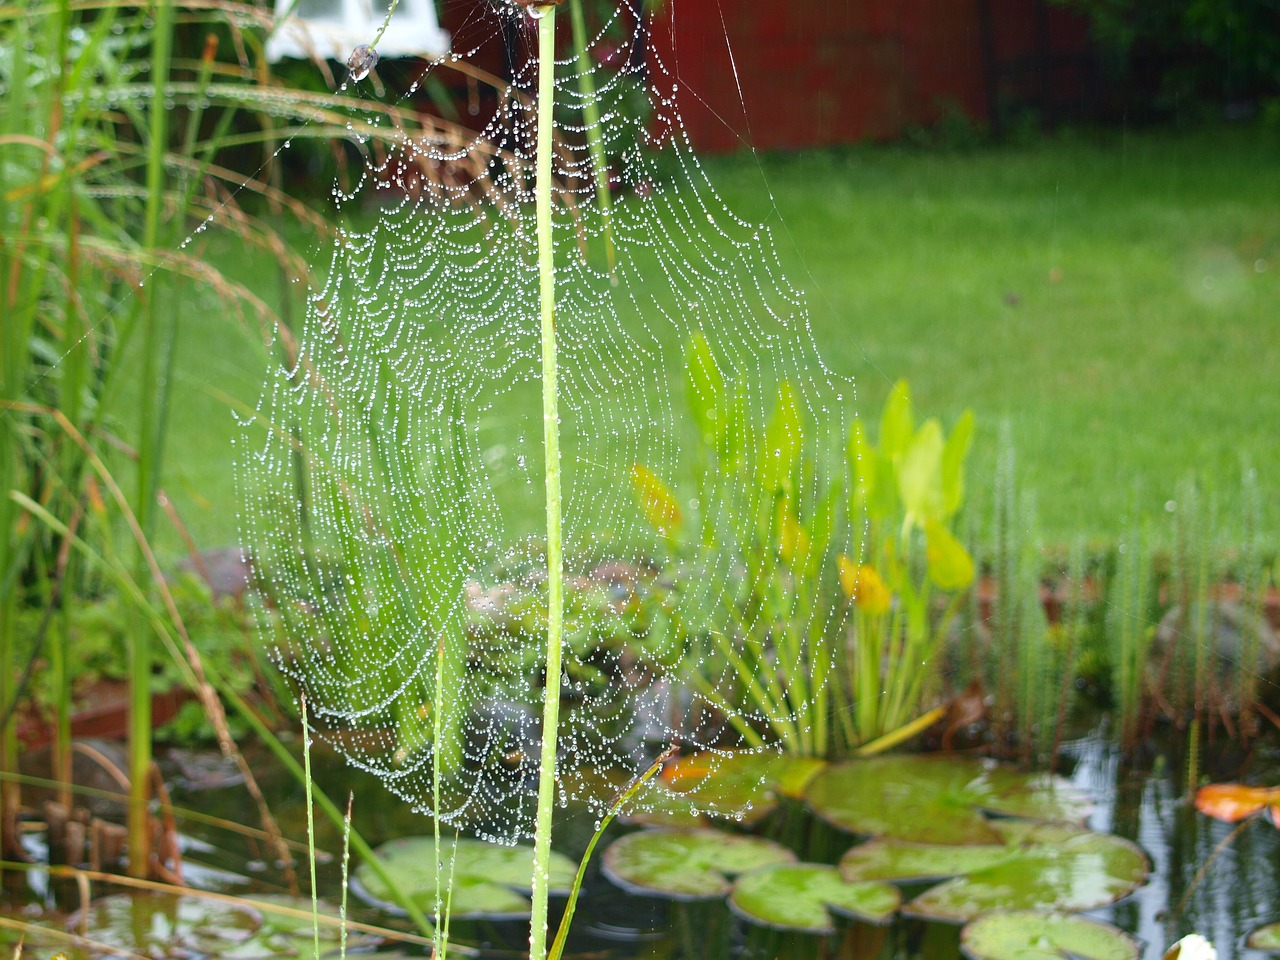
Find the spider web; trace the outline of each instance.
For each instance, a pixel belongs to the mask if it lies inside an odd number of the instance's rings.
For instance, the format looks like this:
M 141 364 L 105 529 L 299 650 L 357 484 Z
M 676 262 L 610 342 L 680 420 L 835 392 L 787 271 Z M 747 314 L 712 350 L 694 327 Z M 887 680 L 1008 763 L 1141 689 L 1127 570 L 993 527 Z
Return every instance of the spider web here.
M 546 613 L 539 312 L 533 189 L 536 63 L 529 61 L 516 76 L 470 151 L 452 152 L 405 136 L 386 157 L 369 160 L 354 190 L 334 192 L 339 210 L 371 210 L 333 243 L 291 356 L 267 374 L 255 422 L 241 442 L 242 529 L 278 664 L 303 693 L 321 736 L 421 811 L 495 839 L 514 840 L 530 832 L 539 743 Z M 783 278 L 769 231 L 728 211 L 692 151 L 676 106 L 677 80 L 645 44 L 645 13 L 626 2 L 593 34 L 589 99 L 569 52 L 558 61 L 554 214 L 567 601 L 558 779 L 560 797 L 602 806 L 671 744 L 727 755 L 731 749 L 777 750 L 776 721 L 804 723 L 822 689 L 792 690 L 768 711 L 742 696 L 741 655 L 784 675 L 782 646 L 773 647 L 767 610 L 747 602 L 751 544 L 777 541 L 776 512 L 748 482 L 730 482 L 708 454 L 687 396 L 686 345 L 698 342 L 736 422 L 736 463 L 761 464 L 792 440 L 765 429 L 785 380 L 808 427 L 809 464 L 788 478 L 788 498 L 808 511 L 818 499 L 818 449 L 837 449 L 853 387 L 825 369 L 810 334 L 804 297 Z M 845 607 L 833 602 L 792 609 L 808 636 L 839 635 Z M 690 545 L 654 521 L 654 503 L 666 495 L 703 539 Z M 591 136 L 599 136 L 617 193 L 609 211 L 597 202 Z M 622 68 L 594 66 L 605 54 L 620 35 Z M 439 810 L 431 810 L 435 769 L 445 787 Z M 523 26 L 530 18 L 510 9 L 492 14 Z M 832 542 L 856 556 L 853 531 Z M 658 478 L 648 503 L 637 475 Z M 454 179 L 418 176 L 426 168 L 449 169 Z M 836 547 L 817 567 L 828 578 Z M 642 94 L 651 111 L 633 109 Z

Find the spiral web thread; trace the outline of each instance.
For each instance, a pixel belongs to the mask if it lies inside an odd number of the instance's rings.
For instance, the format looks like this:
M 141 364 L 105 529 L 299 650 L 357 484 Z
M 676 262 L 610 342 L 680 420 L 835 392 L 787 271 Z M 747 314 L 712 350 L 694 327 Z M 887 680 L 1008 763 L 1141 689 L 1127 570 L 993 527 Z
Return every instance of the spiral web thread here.
M 368 163 L 355 190 L 335 193 L 339 210 L 358 203 L 378 210 L 368 230 L 344 232 L 329 252 L 323 284 L 312 291 L 295 358 L 268 372 L 256 420 L 241 439 L 242 526 L 277 663 L 305 695 L 321 736 L 424 813 L 430 813 L 434 763 L 445 785 L 439 818 L 489 838 L 511 841 L 530 832 L 539 738 L 545 570 L 537 534 L 543 514 L 538 295 L 532 173 L 536 63 L 519 73 L 475 143 L 507 161 L 483 163 L 406 138 L 384 159 Z M 670 744 L 720 757 L 733 748 L 779 749 L 775 720 L 805 726 L 825 678 L 789 689 L 771 718 L 741 695 L 743 655 L 785 673 L 784 653 L 765 612 L 746 601 L 749 533 L 777 543 L 774 502 L 708 462 L 686 402 L 685 344 L 699 334 L 734 415 L 738 462 L 756 464 L 793 439 L 765 429 L 785 380 L 807 425 L 806 448 L 837 448 L 853 386 L 827 372 L 810 337 L 804 298 L 784 280 L 769 233 L 726 210 L 693 154 L 675 105 L 676 81 L 652 53 L 642 71 L 643 13 L 626 2 L 593 38 L 593 47 L 623 30 L 628 68 L 592 70 L 600 137 L 621 188 L 608 219 L 598 206 L 576 57 L 557 62 L 559 131 L 554 222 L 569 607 L 558 772 L 559 795 L 601 808 Z M 636 478 L 638 463 L 671 490 L 694 542 L 678 551 Z M 846 607 L 835 601 L 792 608 L 803 634 L 831 639 L 842 636 Z M 824 489 L 811 462 L 787 486 L 794 512 L 812 512 Z M 857 555 L 856 532 L 845 529 L 814 569 L 830 581 L 837 550 Z M 424 165 L 471 172 L 454 180 L 413 177 Z M 649 122 L 625 108 L 639 89 L 652 103 Z

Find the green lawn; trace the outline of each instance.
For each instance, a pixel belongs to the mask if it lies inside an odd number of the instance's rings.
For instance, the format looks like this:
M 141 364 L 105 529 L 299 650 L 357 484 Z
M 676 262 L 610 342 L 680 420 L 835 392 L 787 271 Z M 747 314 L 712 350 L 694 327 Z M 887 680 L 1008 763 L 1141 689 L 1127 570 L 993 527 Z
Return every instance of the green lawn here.
M 1249 129 L 1217 129 L 1190 134 L 1164 133 L 1059 137 L 1032 144 L 953 153 L 870 147 L 834 153 L 713 159 L 707 169 L 732 210 L 772 226 L 788 278 L 808 293 L 814 332 L 831 367 L 856 378 L 859 410 L 874 419 L 893 380 L 908 377 L 921 412 L 950 419 L 972 406 L 979 424 L 972 489 L 978 501 L 988 500 L 1001 425 L 1009 424 L 1023 488 L 1034 492 L 1046 540 L 1115 540 L 1133 503 L 1154 517 L 1192 471 L 1204 479 L 1231 517 L 1243 468 L 1257 469 L 1267 533 L 1274 535 L 1280 508 L 1280 142 Z M 223 394 L 252 406 L 266 361 L 261 343 L 207 297 L 194 301 L 182 319 L 167 485 L 202 545 L 236 540 L 236 498 L 229 465 L 235 425 Z M 206 254 L 273 302 L 280 297 L 281 281 L 262 256 L 248 256 L 226 237 L 213 237 Z

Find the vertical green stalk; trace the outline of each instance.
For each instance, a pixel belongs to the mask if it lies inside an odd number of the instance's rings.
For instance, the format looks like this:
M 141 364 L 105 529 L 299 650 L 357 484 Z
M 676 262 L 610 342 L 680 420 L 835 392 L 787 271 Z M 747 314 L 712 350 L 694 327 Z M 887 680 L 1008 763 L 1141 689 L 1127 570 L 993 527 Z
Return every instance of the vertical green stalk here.
M 574 45 L 577 64 L 579 93 L 582 99 L 584 125 L 586 129 L 587 143 L 594 175 L 597 199 L 601 214 L 609 270 L 612 276 L 615 266 L 615 252 L 612 234 L 611 213 L 611 195 L 608 169 L 600 123 L 599 107 L 596 97 L 587 40 L 583 0 L 571 0 L 569 4 Z
M 129 875 L 145 878 L 149 871 L 148 774 L 151 763 L 151 655 L 150 628 L 137 616 L 132 624 L 129 652 L 130 692 L 130 798 L 128 816 Z M 144 238 L 144 247 L 148 252 L 157 248 L 163 216 L 165 177 L 164 165 L 168 133 L 168 112 L 164 107 L 164 88 L 168 85 L 174 16 L 172 0 L 159 0 L 153 32 L 151 70 L 153 89 L 149 117 Z M 135 514 L 144 532 L 149 532 L 160 461 L 160 429 L 157 417 L 163 406 L 159 395 L 160 307 L 156 300 L 158 291 L 153 289 L 147 297 L 140 392 L 139 436 Z M 145 562 L 140 559 L 140 581 L 146 576 Z
M 311 904 L 314 953 L 316 957 L 321 957 L 319 933 L 318 902 L 313 786 L 310 758 L 311 730 L 305 693 L 300 698 L 303 732 L 304 787 L 305 793 Z M 347 820 L 344 832 L 349 829 L 349 820 Z
M 555 6 L 541 5 L 529 9 L 538 16 L 539 52 L 539 84 L 537 106 L 536 205 L 542 348 L 542 380 L 546 492 L 546 543 L 548 570 L 548 620 L 542 739 L 535 834 L 530 941 L 530 960 L 546 960 L 549 868 L 554 794 L 563 626 L 563 579 L 558 395 L 555 326 L 555 286 L 551 215 L 551 185 L 554 85 Z
M 442 770 L 441 744 L 443 740 L 444 684 L 445 641 L 443 636 L 438 644 L 434 682 L 432 715 L 433 731 L 432 790 L 432 815 L 435 865 L 435 881 L 433 955 L 438 960 L 444 960 L 447 952 L 447 935 L 446 918 L 442 914 L 444 892 L 442 888 L 440 822 L 440 793 Z M 456 855 L 456 843 L 451 862 Z

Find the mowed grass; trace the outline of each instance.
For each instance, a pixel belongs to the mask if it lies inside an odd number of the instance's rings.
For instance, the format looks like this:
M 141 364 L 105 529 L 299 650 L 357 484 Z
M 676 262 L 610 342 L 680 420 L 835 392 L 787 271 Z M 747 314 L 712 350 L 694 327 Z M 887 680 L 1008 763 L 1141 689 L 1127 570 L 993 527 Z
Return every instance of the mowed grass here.
M 970 406 L 979 424 L 971 489 L 975 504 L 988 503 L 1003 424 L 1016 452 L 1019 481 L 1037 502 L 1040 532 L 1048 543 L 1115 541 L 1133 511 L 1156 517 L 1187 475 L 1196 475 L 1217 500 L 1224 524 L 1238 513 L 1242 471 L 1255 470 L 1271 544 L 1280 514 L 1280 140 L 1250 128 L 1058 137 L 1031 144 L 946 153 L 873 146 L 832 153 L 711 159 L 705 166 L 731 210 L 771 226 L 789 280 L 808 294 L 813 332 L 830 366 L 856 380 L 859 412 L 874 420 L 893 380 L 908 378 L 921 415 L 939 415 L 948 423 Z M 239 432 L 227 398 L 251 409 L 268 360 L 262 340 L 204 294 L 194 294 L 181 319 L 166 485 L 202 547 L 237 540 L 232 438 Z M 286 289 L 274 264 L 215 235 L 205 255 L 271 302 L 280 302 Z M 300 236 L 300 246 L 328 249 Z

